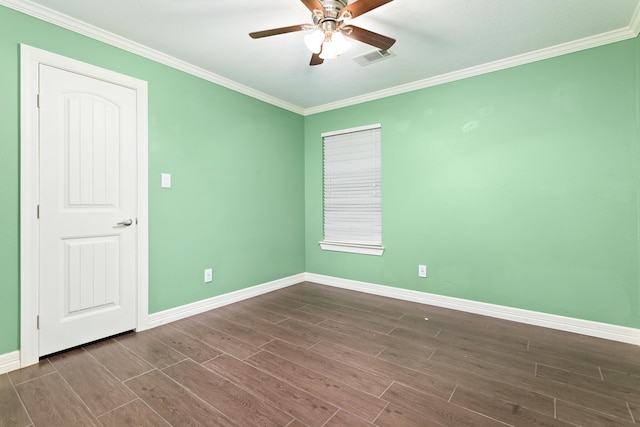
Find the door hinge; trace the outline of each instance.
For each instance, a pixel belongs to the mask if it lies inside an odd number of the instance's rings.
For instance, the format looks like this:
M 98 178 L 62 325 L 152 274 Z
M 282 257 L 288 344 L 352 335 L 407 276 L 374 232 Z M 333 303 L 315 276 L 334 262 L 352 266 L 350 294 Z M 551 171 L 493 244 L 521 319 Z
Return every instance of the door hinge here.
M 40 108 L 40 96 L 38 93 L 37 98 L 37 108 Z
M 40 219 L 40 206 L 38 203 L 37 208 L 37 219 Z
M 39 331 L 40 327 L 40 318 L 38 314 L 37 316 L 37 328 Z

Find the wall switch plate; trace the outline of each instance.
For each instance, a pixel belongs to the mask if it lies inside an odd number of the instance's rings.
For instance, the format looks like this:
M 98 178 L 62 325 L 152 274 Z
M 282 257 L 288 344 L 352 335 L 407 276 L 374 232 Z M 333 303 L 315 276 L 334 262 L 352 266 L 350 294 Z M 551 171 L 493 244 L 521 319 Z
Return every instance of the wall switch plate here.
M 171 174 L 166 173 L 162 173 L 161 176 L 161 187 L 164 188 L 171 188 Z
M 419 265 L 418 271 L 419 277 L 426 278 L 427 276 L 427 270 L 426 265 Z
M 212 282 L 213 278 L 213 272 L 211 268 L 209 268 L 204 270 L 204 281 L 205 283 Z

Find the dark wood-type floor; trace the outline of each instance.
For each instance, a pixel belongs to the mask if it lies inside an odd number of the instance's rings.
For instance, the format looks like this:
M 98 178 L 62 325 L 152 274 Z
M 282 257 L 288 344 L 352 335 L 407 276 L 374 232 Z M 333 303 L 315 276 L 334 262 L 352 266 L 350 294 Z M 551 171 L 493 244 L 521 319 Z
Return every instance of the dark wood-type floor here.
M 130 333 L 49 357 L 37 365 L 0 376 L 0 426 L 297 426 L 505 426 L 631 426 L 640 421 L 640 347 L 323 286 L 304 283 L 137 334 Z

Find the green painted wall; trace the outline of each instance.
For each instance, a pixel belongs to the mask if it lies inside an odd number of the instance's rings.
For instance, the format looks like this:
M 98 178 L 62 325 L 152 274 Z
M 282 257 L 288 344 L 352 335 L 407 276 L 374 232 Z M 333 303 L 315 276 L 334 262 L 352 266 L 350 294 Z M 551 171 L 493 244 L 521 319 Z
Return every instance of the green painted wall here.
M 304 272 L 304 198 L 303 117 L 25 15 L 4 7 L 0 8 L 0 170 L 0 355 L 19 349 L 19 44 L 23 43 L 143 79 L 149 83 L 149 148 L 150 312 L 156 312 L 243 288 Z M 172 173 L 173 189 L 160 189 L 161 172 Z M 205 285 L 202 281 L 203 269 L 210 266 L 214 268 L 214 283 Z
M 640 328 L 639 193 L 640 41 L 631 40 L 532 64 L 312 116 L 305 118 L 0 6 L 0 199 L 0 355 L 19 349 L 19 46 L 21 42 L 149 81 L 150 312 L 156 312 L 305 271 L 626 326 Z M 322 239 L 322 185 L 321 132 L 382 122 L 383 152 L 383 226 L 384 256 L 376 257 L 321 251 L 316 243 Z M 202 284 L 202 270 L 209 266 L 214 267 L 214 285 Z M 173 174 L 173 189 L 159 188 L 161 172 Z M 428 264 L 429 278 L 417 278 L 417 264 Z
M 305 123 L 306 271 L 316 273 L 625 326 L 640 328 L 640 299 L 638 237 L 639 145 L 638 123 L 639 41 L 635 39 L 460 81 L 307 117 Z M 380 257 L 322 251 L 316 243 L 322 239 L 322 132 L 376 123 L 382 123 L 383 243 L 387 251 Z M 428 279 L 417 278 L 418 263 L 428 265 Z

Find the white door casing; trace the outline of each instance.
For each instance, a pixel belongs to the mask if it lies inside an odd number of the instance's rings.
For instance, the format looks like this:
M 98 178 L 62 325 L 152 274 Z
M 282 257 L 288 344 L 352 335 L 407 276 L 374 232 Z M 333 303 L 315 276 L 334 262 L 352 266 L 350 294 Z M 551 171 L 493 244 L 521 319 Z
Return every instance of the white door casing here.
M 147 89 L 146 82 L 30 47 L 21 45 L 21 345 L 20 351 L 21 367 L 36 363 L 39 356 L 130 329 L 142 330 L 147 328 L 148 306 L 147 147 Z M 130 217 L 134 223 L 129 227 L 115 224 Z M 40 331 L 35 321 L 40 314 Z M 40 94 L 40 109 L 36 103 Z

